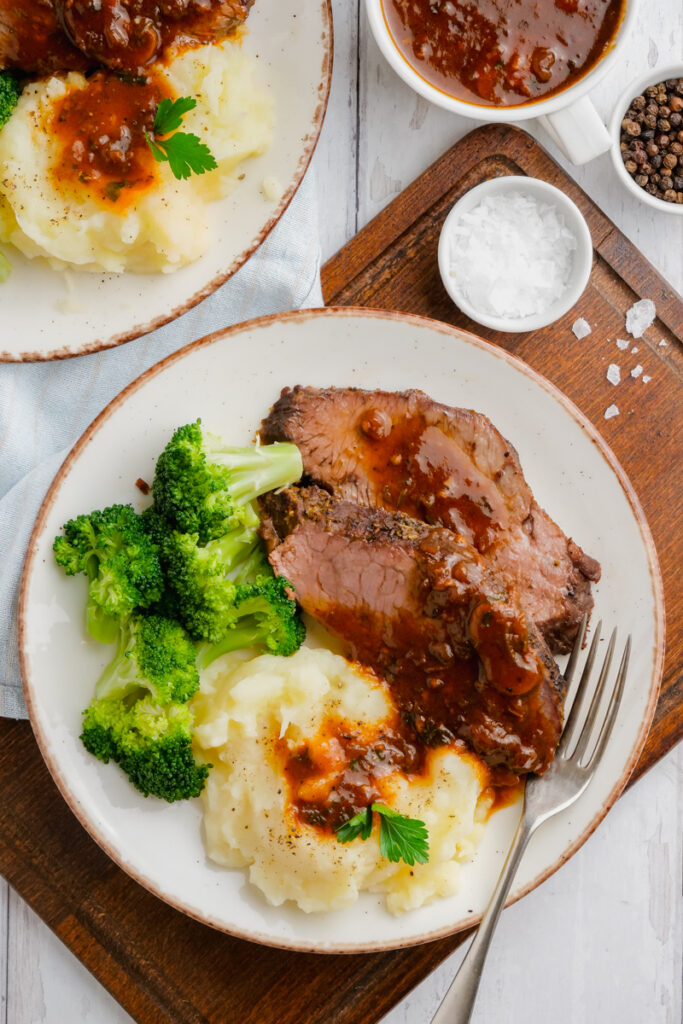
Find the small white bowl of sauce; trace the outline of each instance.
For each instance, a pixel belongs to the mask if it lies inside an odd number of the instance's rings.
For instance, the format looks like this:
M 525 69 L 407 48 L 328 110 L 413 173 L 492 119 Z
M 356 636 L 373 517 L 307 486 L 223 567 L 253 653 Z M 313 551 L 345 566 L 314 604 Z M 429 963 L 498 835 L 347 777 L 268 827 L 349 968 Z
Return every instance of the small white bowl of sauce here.
M 369 23 L 376 42 L 389 65 L 415 92 L 442 108 L 477 121 L 509 122 L 537 118 L 572 163 L 583 164 L 610 148 L 610 135 L 587 95 L 621 57 L 640 0 L 584 0 L 580 6 L 573 0 L 548 0 L 543 5 L 534 0 L 515 0 L 497 22 L 488 21 L 469 0 L 442 0 L 438 5 L 426 0 L 364 0 Z M 460 37 L 467 39 L 466 53 L 457 45 Z
M 520 333 L 548 326 L 567 313 L 579 299 L 589 280 L 592 265 L 593 247 L 589 229 L 577 206 L 560 190 L 542 180 L 521 176 L 507 176 L 491 179 L 471 189 L 455 204 L 444 222 L 439 241 L 438 262 L 443 284 L 455 304 L 471 319 L 484 326 L 507 333 Z

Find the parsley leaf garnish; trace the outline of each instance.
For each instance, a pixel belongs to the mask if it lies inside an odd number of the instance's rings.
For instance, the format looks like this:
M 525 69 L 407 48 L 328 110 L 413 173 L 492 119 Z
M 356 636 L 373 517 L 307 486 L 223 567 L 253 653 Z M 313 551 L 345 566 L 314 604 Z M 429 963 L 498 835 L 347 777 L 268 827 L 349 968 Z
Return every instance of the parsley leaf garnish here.
M 145 132 L 146 140 L 157 162 L 167 161 L 174 176 L 179 180 L 189 178 L 192 173 L 201 174 L 218 166 L 209 149 L 196 135 L 179 131 L 184 115 L 196 107 L 196 100 L 191 97 L 180 97 L 175 100 L 163 97 L 158 106 L 153 127 L 153 139 Z
M 373 803 L 348 821 L 337 830 L 337 841 L 346 843 L 358 838 L 366 841 L 371 835 L 374 811 L 380 816 L 380 855 L 393 863 L 402 860 L 411 867 L 415 862 L 427 863 L 429 859 L 428 831 L 422 820 L 409 818 L 381 803 Z
M 344 824 L 337 831 L 337 840 L 342 843 L 348 843 L 359 837 L 363 840 L 367 840 L 371 834 L 372 828 L 372 812 L 369 806 L 357 814 Z

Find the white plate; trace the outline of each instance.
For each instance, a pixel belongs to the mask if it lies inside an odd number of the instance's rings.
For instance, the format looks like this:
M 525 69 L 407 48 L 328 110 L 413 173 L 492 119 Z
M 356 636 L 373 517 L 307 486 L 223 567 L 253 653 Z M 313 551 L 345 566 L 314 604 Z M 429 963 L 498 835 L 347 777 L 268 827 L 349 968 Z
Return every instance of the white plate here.
M 77 443 L 47 494 L 30 543 L 20 597 L 20 656 L 28 711 L 44 757 L 68 804 L 104 850 L 134 878 L 172 905 L 211 925 L 252 940 L 304 950 L 363 951 L 390 948 L 438 937 L 471 925 L 485 905 L 517 822 L 518 806 L 494 814 L 475 860 L 463 870 L 461 893 L 395 919 L 386 912 L 380 898 L 365 894 L 355 907 L 340 912 L 307 915 L 292 907 L 270 908 L 240 870 L 222 870 L 208 863 L 201 840 L 199 800 L 172 806 L 138 796 L 115 765 L 104 766 L 86 753 L 79 741 L 80 717 L 110 652 L 87 639 L 83 628 L 86 579 L 69 579 L 54 565 L 51 542 L 65 520 L 83 511 L 121 501 L 145 504 L 133 481 L 152 478 L 155 461 L 175 426 L 201 416 L 205 425 L 236 443 L 247 443 L 283 386 L 298 384 L 423 389 L 436 400 L 484 411 L 517 448 L 534 495 L 569 535 L 602 563 L 603 578 L 596 590 L 596 616 L 633 634 L 634 649 L 625 698 L 606 756 L 587 792 L 570 810 L 544 826 L 532 840 L 518 874 L 515 898 L 537 885 L 571 855 L 597 825 L 624 786 L 642 748 L 654 710 L 662 668 L 664 624 L 661 583 L 652 539 L 636 498 L 617 461 L 582 414 L 550 384 L 514 358 L 475 337 L 432 321 L 389 313 L 339 309 L 297 313 L 251 322 L 199 341 L 152 368 L 111 403 Z
M 291 201 L 314 151 L 327 105 L 332 67 L 332 20 L 330 0 L 307 0 L 304 17 L 300 0 L 257 0 L 248 19 L 243 49 L 256 56 L 260 75 L 275 104 L 274 141 L 268 152 L 244 165 L 246 177 L 230 196 L 211 205 L 212 244 L 208 252 L 196 262 L 171 274 L 92 274 L 69 271 L 70 283 L 42 259 L 29 260 L 10 246 L 2 246 L 12 263 L 12 276 L 0 290 L 0 362 L 54 359 L 83 354 L 116 345 L 159 327 L 194 306 L 232 275 L 264 240 Z M 284 189 L 281 200 L 266 200 L 261 186 L 266 177 L 275 179 Z M 76 312 L 63 312 L 66 299 Z

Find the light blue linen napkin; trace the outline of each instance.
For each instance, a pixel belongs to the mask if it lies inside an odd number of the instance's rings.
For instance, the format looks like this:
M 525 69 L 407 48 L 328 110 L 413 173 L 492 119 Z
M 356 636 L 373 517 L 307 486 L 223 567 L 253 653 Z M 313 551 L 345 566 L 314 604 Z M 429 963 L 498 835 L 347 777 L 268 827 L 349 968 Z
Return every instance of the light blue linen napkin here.
M 292 309 L 322 306 L 315 177 L 310 170 L 285 214 L 260 249 L 225 285 L 187 314 L 147 336 L 102 353 L 48 363 L 0 364 L 0 716 L 15 718 L 26 717 L 18 665 L 16 634 L 18 589 L 25 553 L 35 518 L 50 483 L 74 442 L 99 412 L 124 387 L 152 365 L 188 343 L 211 332 L 254 317 Z M 0 342 L 2 338 L 2 320 L 0 312 Z

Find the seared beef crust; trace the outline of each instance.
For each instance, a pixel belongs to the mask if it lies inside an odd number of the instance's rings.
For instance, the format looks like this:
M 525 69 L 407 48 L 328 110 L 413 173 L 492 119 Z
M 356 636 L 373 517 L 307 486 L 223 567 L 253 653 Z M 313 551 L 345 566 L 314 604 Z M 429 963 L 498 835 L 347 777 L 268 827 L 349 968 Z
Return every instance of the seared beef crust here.
M 261 428 L 263 442 L 290 441 L 300 446 L 306 478 L 340 497 L 362 504 L 403 511 L 429 524 L 439 524 L 466 538 L 495 571 L 508 577 L 530 618 L 535 622 L 553 651 L 560 653 L 570 650 L 581 620 L 592 607 L 591 582 L 599 580 L 600 565 L 569 538 L 537 504 L 524 477 L 517 452 L 484 415 L 469 410 L 446 407 L 415 390 L 398 393 L 298 386 L 283 391 Z

